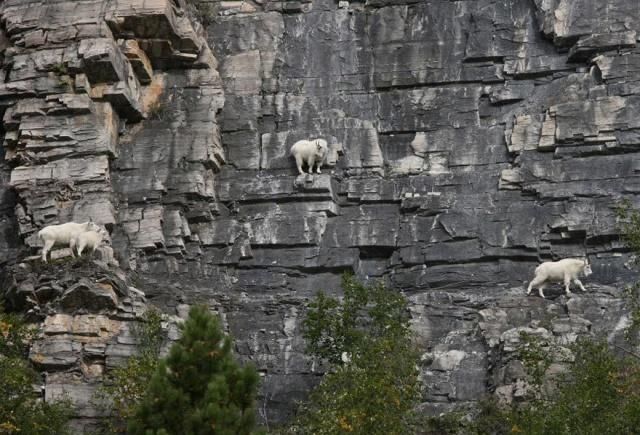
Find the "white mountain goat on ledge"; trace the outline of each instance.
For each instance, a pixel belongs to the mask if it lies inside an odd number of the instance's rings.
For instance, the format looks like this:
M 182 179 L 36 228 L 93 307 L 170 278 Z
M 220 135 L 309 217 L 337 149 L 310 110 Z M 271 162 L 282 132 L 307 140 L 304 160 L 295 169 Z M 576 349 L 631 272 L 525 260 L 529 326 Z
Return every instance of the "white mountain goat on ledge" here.
M 89 222 L 81 223 L 69 222 L 64 224 L 52 225 L 47 226 L 38 232 L 37 236 L 44 244 L 42 252 L 42 258 L 43 262 L 47 263 L 47 253 L 52 249 L 54 245 L 66 245 L 70 246 L 71 240 L 80 234 L 89 231 L 101 232 L 101 228 L 90 220 Z M 72 249 L 73 256 L 75 254 Z
M 527 294 L 530 294 L 533 287 L 538 287 L 539 295 L 543 298 L 545 297 L 543 291 L 548 282 L 564 282 L 566 295 L 571 294 L 569 287 L 571 280 L 580 287 L 582 291 L 587 291 L 577 276 L 582 273 L 587 278 L 592 272 L 588 259 L 568 258 L 553 262 L 545 262 L 539 265 L 535 270 L 535 275 L 528 287 Z
M 303 175 L 302 165 L 306 162 L 308 166 L 309 175 L 313 173 L 313 166 L 316 165 L 317 173 L 321 174 L 320 167 L 324 162 L 328 152 L 328 145 L 326 140 L 322 139 L 315 139 L 311 140 L 301 140 L 294 143 L 290 150 L 290 154 L 295 158 L 296 164 L 299 174 Z
M 77 247 L 77 255 L 81 256 L 83 251 L 85 247 L 91 250 L 92 255 L 103 240 L 103 235 L 102 231 L 85 231 L 87 232 L 82 232 L 74 236 L 70 241 L 69 245 L 73 253 Z

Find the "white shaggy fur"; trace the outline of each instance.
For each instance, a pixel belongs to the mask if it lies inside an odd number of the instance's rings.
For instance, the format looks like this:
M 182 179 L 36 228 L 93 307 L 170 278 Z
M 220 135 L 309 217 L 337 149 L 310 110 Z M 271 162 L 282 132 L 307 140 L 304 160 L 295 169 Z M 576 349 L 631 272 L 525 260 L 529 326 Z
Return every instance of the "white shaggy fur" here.
M 294 143 L 290 150 L 290 154 L 294 156 L 299 174 L 304 174 L 302 167 L 305 162 L 308 166 L 309 175 L 313 173 L 313 166 L 316 165 L 317 173 L 321 173 L 320 168 L 322 164 L 323 164 L 328 152 L 328 145 L 326 140 L 322 139 L 315 139 L 311 140 L 301 140 Z
M 91 221 L 83 223 L 78 223 L 72 222 L 56 225 L 50 225 L 39 231 L 37 236 L 44 244 L 42 252 L 42 258 L 43 262 L 47 262 L 47 254 L 56 244 L 61 245 L 65 244 L 70 245 L 72 239 L 79 234 L 88 231 L 100 231 L 100 227 Z
M 77 234 L 70 242 L 70 247 L 73 253 L 77 246 L 77 255 L 81 256 L 83 251 L 85 247 L 90 249 L 92 255 L 103 240 L 103 236 L 102 232 L 96 231 L 88 231 Z
M 564 282 L 566 294 L 572 294 L 569 288 L 571 280 L 580 287 L 582 291 L 587 291 L 577 276 L 582 273 L 586 278 L 593 273 L 587 259 L 568 258 L 553 262 L 545 262 L 539 265 L 535 270 L 535 275 L 528 287 L 527 294 L 530 294 L 533 287 L 538 287 L 539 295 L 543 298 L 545 297 L 543 291 L 548 282 Z

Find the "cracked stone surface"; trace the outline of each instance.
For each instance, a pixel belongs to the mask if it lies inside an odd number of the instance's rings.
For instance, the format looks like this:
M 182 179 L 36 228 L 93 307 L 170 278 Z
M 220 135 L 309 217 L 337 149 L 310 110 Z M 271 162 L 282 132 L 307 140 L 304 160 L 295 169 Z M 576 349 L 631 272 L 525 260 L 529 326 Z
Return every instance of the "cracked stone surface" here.
M 184 0 L 6 0 L 0 4 L 2 151 L 0 165 L 0 261 L 5 299 L 42 327 L 29 358 L 48 374 L 43 388 L 46 400 L 68 393 L 76 405 L 75 430 L 88 431 L 103 417 L 90 400 L 104 373 L 136 352 L 132 328 L 149 304 L 181 318 L 191 303 L 204 302 L 221 315 L 242 361 L 252 361 L 261 372 L 260 419 L 268 423 L 284 422 L 318 379 L 323 366 L 305 355 L 300 328 L 307 303 L 319 289 L 338 295 L 341 273 L 351 270 L 363 280 L 381 279 L 406 294 L 411 303 L 412 325 L 423 356 L 424 412 L 435 414 L 472 405 L 487 394 L 517 401 L 528 388 L 516 350 L 523 331 L 564 347 L 584 334 L 600 335 L 617 344 L 628 321 L 622 290 L 639 276 L 630 266 L 632 257 L 620 240 L 614 209 L 624 198 L 640 208 L 640 45 L 640 10 L 634 0 L 429 0 L 202 1 L 198 8 Z M 70 250 L 54 249 L 52 265 L 39 264 L 37 231 L 47 225 L 92 218 L 111 234 L 93 259 L 69 260 Z M 595 273 L 583 281 L 588 290 L 567 298 L 559 285 L 548 287 L 546 300 L 525 294 L 525 286 L 539 261 L 588 255 Z M 322 175 L 298 175 L 288 149 L 299 139 L 324 137 L 331 147 Z M 549 376 L 562 371 L 572 356 L 559 351 Z M 177 338 L 172 325 L 169 340 Z

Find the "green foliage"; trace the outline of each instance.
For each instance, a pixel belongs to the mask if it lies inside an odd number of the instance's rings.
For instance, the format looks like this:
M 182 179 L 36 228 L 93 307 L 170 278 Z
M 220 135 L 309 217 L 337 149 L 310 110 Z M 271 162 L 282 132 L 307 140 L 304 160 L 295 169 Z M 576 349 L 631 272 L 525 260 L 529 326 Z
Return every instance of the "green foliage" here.
M 553 430 L 557 433 L 578 434 L 603 434 L 617 428 L 613 433 L 630 433 L 640 424 L 640 413 L 633 420 L 623 421 L 619 419 L 624 414 L 630 403 L 621 382 L 620 376 L 633 366 L 637 367 L 637 362 L 617 359 L 609 350 L 606 343 L 582 340 L 573 347 L 576 355 L 574 364 L 565 384 L 561 386 L 553 401 L 546 400 L 543 405 L 532 411 L 530 419 L 534 427 L 546 430 Z M 636 408 L 640 403 L 631 406 Z
M 624 293 L 625 298 L 629 307 L 629 311 L 630 321 L 624 332 L 625 332 L 625 337 L 627 341 L 631 341 L 636 338 L 640 329 L 640 282 L 626 287 Z
M 214 20 L 218 13 L 219 7 L 219 2 L 210 1 L 202 0 L 192 0 L 195 7 L 196 14 L 196 18 L 206 27 L 213 23 Z
M 158 99 L 149 105 L 148 110 L 148 114 L 151 119 L 160 120 L 164 120 L 168 110 L 168 104 L 164 101 Z
M 420 424 L 415 426 L 420 429 L 416 433 L 423 435 L 486 435 L 488 434 L 497 435 L 517 433 L 519 429 L 513 425 L 511 412 L 503 407 L 495 399 L 487 399 L 479 402 L 474 416 L 469 413 L 459 412 L 454 412 L 435 417 L 430 417 L 422 418 Z M 512 432 L 515 427 L 516 430 Z
M 74 84 L 74 80 L 69 74 L 67 65 L 63 61 L 58 63 L 54 64 L 50 67 L 50 71 L 58 78 L 59 84 L 61 88 L 66 88 L 67 91 L 72 91 Z
M 477 414 L 471 423 L 462 425 L 463 431 L 457 433 L 461 435 L 479 435 L 492 434 L 496 435 L 518 433 L 522 432 L 514 422 L 521 412 L 526 412 L 526 406 L 505 408 L 496 399 L 487 399 L 480 402 Z
M 295 422 L 289 429 L 288 433 L 321 434 L 347 433 L 362 434 L 382 433 L 387 434 L 405 434 L 411 431 L 412 411 L 418 403 L 421 394 L 418 372 L 419 357 L 412 343 L 406 299 L 399 293 L 385 288 L 381 283 L 366 288 L 349 275 L 344 275 L 342 283 L 344 297 L 341 302 L 320 292 L 310 305 L 308 315 L 304 323 L 304 336 L 308 343 L 308 353 L 330 362 L 330 371 L 324 376 L 320 385 L 311 393 L 308 403 L 303 405 Z
M 38 399 L 34 393 L 34 385 L 39 384 L 39 376 L 27 359 L 29 343 L 34 338 L 34 331 L 28 327 L 18 315 L 0 312 L 0 434 L 27 434 L 34 435 L 67 434 L 66 425 L 71 413 L 70 403 L 66 400 L 54 402 L 44 402 Z
M 566 374 L 557 379 L 555 390 L 547 391 L 539 383 L 530 385 L 535 391 L 527 402 L 508 405 L 500 405 L 495 401 L 486 401 L 482 403 L 477 416 L 472 422 L 465 420 L 458 420 L 458 426 L 448 420 L 448 434 L 509 434 L 518 433 L 534 435 L 552 434 L 556 435 L 587 435 L 626 434 L 637 433 L 637 429 L 640 425 L 640 363 L 637 359 L 619 358 L 611 352 L 606 343 L 599 342 L 588 339 L 581 339 L 572 348 L 575 355 L 575 361 Z M 544 357 L 535 357 L 532 361 L 544 360 Z
M 68 70 L 66 65 L 64 62 L 60 62 L 55 64 L 51 67 L 51 71 L 53 71 L 56 75 L 61 76 L 66 75 L 68 74 Z
M 624 200 L 617 206 L 615 210 L 618 220 L 622 239 L 625 243 L 636 255 L 636 263 L 638 263 L 640 256 L 640 211 L 633 209 L 629 200 Z M 631 322 L 625 331 L 625 337 L 629 340 L 637 336 L 640 326 L 640 283 L 629 286 L 625 289 L 625 295 L 630 311 L 630 318 Z
M 526 433 L 537 434 L 551 433 L 558 434 L 605 434 L 634 433 L 640 422 L 640 366 L 637 360 L 616 357 L 609 349 L 606 343 L 597 342 L 585 339 L 577 342 L 573 347 L 575 354 L 575 360 L 568 374 L 559 383 L 555 392 L 519 409 L 512 411 L 510 421 Z
M 421 435 L 455 435 L 468 432 L 468 421 L 463 413 L 452 412 L 436 417 L 421 416 L 415 426 L 420 429 L 417 433 Z
M 538 387 L 542 386 L 546 372 L 552 362 L 552 353 L 549 345 L 542 337 L 521 332 L 520 336 L 521 342 L 517 350 L 518 359 L 522 361 L 526 369 L 529 376 L 529 382 Z
M 615 211 L 619 221 L 619 226 L 622 238 L 626 245 L 636 253 L 640 253 L 640 212 L 632 208 L 631 202 L 628 199 L 623 201 L 616 207 Z
M 141 355 L 147 355 L 156 358 L 159 354 L 163 340 L 162 325 L 163 317 L 161 312 L 157 309 L 152 307 L 145 312 L 143 316 L 143 322 L 135 325 L 134 326 L 133 332 L 137 339 L 139 344 L 139 351 Z
M 219 434 L 250 434 L 255 424 L 255 396 L 259 378 L 255 370 L 250 367 L 240 367 L 233 357 L 231 349 L 231 339 L 222 332 L 218 319 L 203 306 L 195 306 L 190 310 L 189 317 L 181 327 L 182 336 L 172 347 L 167 358 L 159 363 L 152 377 L 147 391 L 129 423 L 129 433 L 134 434 L 157 435 Z
M 125 433 L 127 422 L 134 414 L 135 407 L 140 403 L 152 376 L 158 364 L 160 348 L 163 340 L 162 327 L 162 313 L 154 307 L 145 312 L 142 322 L 134 327 L 133 332 L 138 342 L 138 354 L 128 359 L 125 365 L 114 369 L 108 374 L 97 394 L 98 403 L 106 408 L 111 417 L 107 422 L 105 430 L 109 433 Z

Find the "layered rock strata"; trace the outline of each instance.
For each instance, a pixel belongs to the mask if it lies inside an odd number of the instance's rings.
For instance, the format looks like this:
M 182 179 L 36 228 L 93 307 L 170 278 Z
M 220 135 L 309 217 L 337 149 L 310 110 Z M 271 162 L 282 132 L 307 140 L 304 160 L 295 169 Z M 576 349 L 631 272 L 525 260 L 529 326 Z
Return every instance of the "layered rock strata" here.
M 268 322 L 276 305 L 283 324 L 273 339 L 245 325 L 237 335 L 240 351 L 261 362 L 267 375 L 263 418 L 278 420 L 293 391 L 302 393 L 314 367 L 304 357 L 298 329 L 304 303 L 319 288 L 335 292 L 341 271 L 354 271 L 364 280 L 381 279 L 410 296 L 414 326 L 424 353 L 425 412 L 438 413 L 469 404 L 491 392 L 509 400 L 521 397 L 524 373 L 515 351 L 522 332 L 542 336 L 563 346 L 584 334 L 599 334 L 618 341 L 628 320 L 620 291 L 637 276 L 629 267 L 629 255 L 620 240 L 614 207 L 625 198 L 638 205 L 637 67 L 639 21 L 637 4 L 624 0 L 603 3 L 586 1 L 321 1 L 297 3 L 298 11 L 273 9 L 273 2 L 221 2 L 217 18 L 208 27 L 208 38 L 216 56 L 225 91 L 220 130 L 229 161 L 217 178 L 218 199 L 229 208 L 216 223 L 206 242 L 214 249 L 213 263 L 233 273 L 237 280 L 230 289 L 241 298 L 237 310 L 253 312 L 258 304 Z M 523 295 L 538 261 L 588 255 L 596 272 L 589 280 L 590 293 L 565 298 L 556 286 L 549 301 Z M 297 177 L 288 149 L 296 140 L 320 136 L 332 143 L 331 174 Z M 568 363 L 566 352 L 551 368 L 557 372 Z M 245 324 L 251 317 L 237 313 Z
M 319 288 L 338 294 L 341 273 L 353 270 L 363 281 L 381 279 L 410 297 L 413 328 L 423 354 L 424 412 L 435 413 L 471 405 L 488 393 L 518 400 L 525 376 L 515 351 L 522 331 L 565 345 L 583 334 L 599 334 L 617 343 L 628 320 L 620 290 L 637 276 L 629 267 L 631 257 L 621 241 L 613 207 L 626 198 L 638 207 L 638 177 L 640 60 L 638 7 L 633 0 L 513 1 L 386 0 L 240 1 L 100 0 L 68 1 L 5 0 L 0 6 L 4 80 L 0 90 L 0 104 L 4 113 L 0 258 L 10 301 L 42 322 L 42 338 L 34 347 L 32 359 L 50 374 L 44 386 L 49 398 L 68 390 L 78 405 L 78 431 L 100 416 L 88 400 L 105 370 L 135 351 L 129 328 L 150 302 L 172 315 L 184 312 L 185 305 L 203 301 L 222 314 L 241 359 L 254 361 L 263 376 L 259 409 L 263 423 L 283 422 L 318 379 L 322 366 L 305 356 L 300 327 L 306 304 Z M 38 251 L 34 234 L 44 225 L 91 217 L 109 229 L 113 252 L 102 247 L 96 273 L 62 259 L 44 274 L 29 257 Z M 565 298 L 559 286 L 548 289 L 549 300 L 523 294 L 538 261 L 584 255 L 590 258 L 595 275 L 584 281 L 590 292 Z M 331 146 L 324 174 L 299 177 L 288 149 L 296 140 L 323 136 Z M 571 358 L 562 353 L 551 370 L 560 371 Z
M 184 2 L 167 0 L 53 1 L 4 1 L 0 6 L 3 82 L 0 86 L 0 104 L 3 115 L 3 232 L 6 243 L 2 251 L 5 299 L 10 308 L 22 310 L 41 326 L 41 333 L 31 350 L 30 358 L 44 374 L 42 392 L 47 401 L 67 394 L 76 407 L 74 430 L 88 432 L 104 413 L 94 395 L 106 372 L 136 352 L 136 341 L 130 330 L 148 307 L 143 294 L 134 286 L 137 258 L 158 251 L 169 257 L 180 256 L 190 238 L 188 219 L 200 219 L 215 209 L 214 174 L 225 161 L 215 118 L 224 101 L 216 63 L 192 6 Z M 100 247 L 95 260 L 69 261 L 70 249 L 57 249 L 52 252 L 53 265 L 43 265 L 32 255 L 42 246 L 35 235 L 43 226 L 70 221 L 83 222 L 90 218 L 112 233 L 105 247 Z

